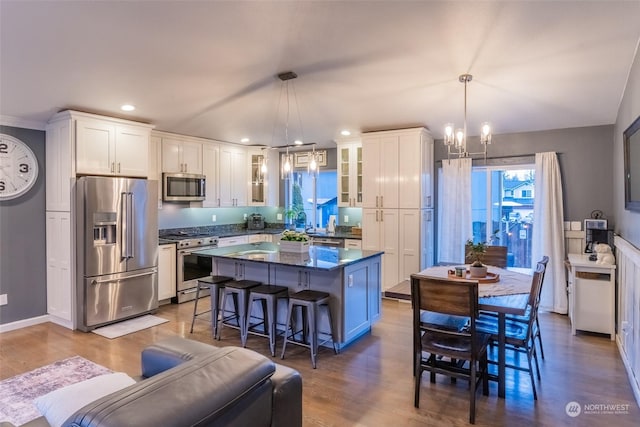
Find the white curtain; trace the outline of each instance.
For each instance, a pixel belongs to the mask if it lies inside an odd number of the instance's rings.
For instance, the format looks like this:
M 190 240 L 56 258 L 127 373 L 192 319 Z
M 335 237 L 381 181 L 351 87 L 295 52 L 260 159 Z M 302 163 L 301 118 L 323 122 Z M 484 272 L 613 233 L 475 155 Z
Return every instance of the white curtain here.
M 449 263 L 460 264 L 464 263 L 464 246 L 466 241 L 472 237 L 471 181 L 472 161 L 470 157 L 461 159 L 443 160 L 442 165 L 442 177 L 439 188 L 439 243 L 438 262 L 443 263 Z
M 565 257 L 563 220 L 564 221 L 561 172 L 555 151 L 535 154 L 535 189 L 533 223 L 534 227 L 532 238 L 532 262 L 536 262 L 546 255 L 550 258 L 545 275 L 541 298 L 540 309 L 564 314 L 568 312 L 564 261 Z

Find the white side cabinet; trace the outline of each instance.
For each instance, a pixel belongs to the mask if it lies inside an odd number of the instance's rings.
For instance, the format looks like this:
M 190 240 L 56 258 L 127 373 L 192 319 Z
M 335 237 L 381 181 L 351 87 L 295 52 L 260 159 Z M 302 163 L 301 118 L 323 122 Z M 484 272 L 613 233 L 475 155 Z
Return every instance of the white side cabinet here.
M 75 304 L 75 276 L 71 259 L 73 237 L 70 212 L 61 212 L 47 211 L 46 216 L 47 294 L 47 311 L 54 322 L 73 329 L 74 315 L 73 308 Z
M 165 244 L 163 245 L 159 245 L 158 258 L 158 300 L 160 301 L 169 299 L 176 296 L 176 244 Z
M 219 173 L 219 158 L 220 148 L 218 144 L 214 143 L 203 143 L 203 173 L 206 178 L 205 199 L 202 203 L 202 207 L 220 207 L 219 182 L 220 184 Z
M 589 261 L 587 254 L 568 254 L 570 264 L 569 275 L 569 309 L 572 327 L 572 334 L 575 335 L 578 330 L 610 334 L 611 340 L 615 340 L 615 275 L 616 265 L 598 264 L 594 261 Z

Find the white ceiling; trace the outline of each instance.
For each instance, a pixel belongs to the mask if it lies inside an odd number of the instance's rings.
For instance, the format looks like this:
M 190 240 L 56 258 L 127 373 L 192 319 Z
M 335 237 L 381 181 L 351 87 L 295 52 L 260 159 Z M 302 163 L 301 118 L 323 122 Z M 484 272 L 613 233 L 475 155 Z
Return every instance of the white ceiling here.
M 235 142 L 249 136 L 251 144 L 284 145 L 286 98 L 281 98 L 282 83 L 275 75 L 291 70 L 298 74 L 291 87 L 296 92 L 299 118 L 291 96 L 289 138 L 300 137 L 300 121 L 305 141 L 329 147 L 344 127 L 356 132 L 424 125 L 439 139 L 445 122 L 462 125 L 464 85 L 457 80 L 462 72 L 475 76 L 468 87 L 468 126 L 473 135 L 481 122 L 491 121 L 496 134 L 609 124 L 613 124 L 640 36 L 640 1 L 373 1 L 254 1 L 139 1 L 45 2 L 0 0 L 0 115 L 7 120 L 44 124 L 56 111 L 69 108 L 151 122 L 160 130 Z M 122 103 L 133 103 L 138 109 L 129 114 L 118 111 Z

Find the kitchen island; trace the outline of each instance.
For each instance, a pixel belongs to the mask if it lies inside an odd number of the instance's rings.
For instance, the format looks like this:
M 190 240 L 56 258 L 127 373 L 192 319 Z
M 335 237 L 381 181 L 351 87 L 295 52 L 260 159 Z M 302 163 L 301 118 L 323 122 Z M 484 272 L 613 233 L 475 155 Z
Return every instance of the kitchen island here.
M 370 331 L 373 324 L 381 317 L 381 258 L 382 252 L 314 246 L 310 246 L 307 252 L 299 253 L 282 251 L 279 245 L 275 243 L 260 242 L 256 243 L 209 249 L 194 252 L 194 255 L 213 258 L 212 267 L 212 275 L 231 276 L 238 280 L 242 279 L 259 281 L 265 284 L 287 286 L 292 293 L 307 289 L 328 292 L 331 296 L 330 303 L 334 326 L 335 340 L 338 348 L 343 348 L 364 334 Z M 278 308 L 278 320 L 283 330 L 286 314 L 284 300 Z M 326 332 L 329 328 L 327 317 L 323 312 L 320 317 L 319 329 Z M 255 315 L 262 316 L 261 311 L 257 308 L 252 308 Z

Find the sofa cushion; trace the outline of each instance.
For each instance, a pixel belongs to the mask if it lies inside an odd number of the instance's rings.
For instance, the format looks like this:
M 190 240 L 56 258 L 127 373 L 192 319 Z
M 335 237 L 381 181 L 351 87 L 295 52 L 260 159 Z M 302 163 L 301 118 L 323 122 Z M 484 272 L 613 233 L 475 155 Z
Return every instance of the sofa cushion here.
M 228 420 L 249 415 L 235 412 L 245 399 L 261 402 L 260 409 L 271 405 L 272 388 L 269 379 L 275 371 L 275 364 L 267 358 L 250 350 L 236 347 L 215 348 L 210 346 L 210 352 L 199 356 L 174 368 L 151 377 L 117 393 L 112 394 L 84 407 L 68 420 L 68 425 L 91 427 L 134 425 L 138 427 L 154 427 L 162 425 L 221 425 L 218 420 Z M 261 412 L 263 420 L 256 420 L 257 425 L 270 425 L 268 411 Z
M 98 376 L 73 384 L 60 388 L 35 399 L 34 403 L 40 412 L 47 420 L 52 427 L 59 427 L 72 415 L 78 410 L 87 404 L 102 397 L 125 388 L 136 383 L 133 379 L 124 373 L 118 372 Z
M 146 378 L 150 377 L 192 359 L 197 355 L 209 353 L 218 348 L 214 346 L 196 341 L 175 336 L 165 339 L 154 344 L 144 349 L 141 355 L 142 376 Z

